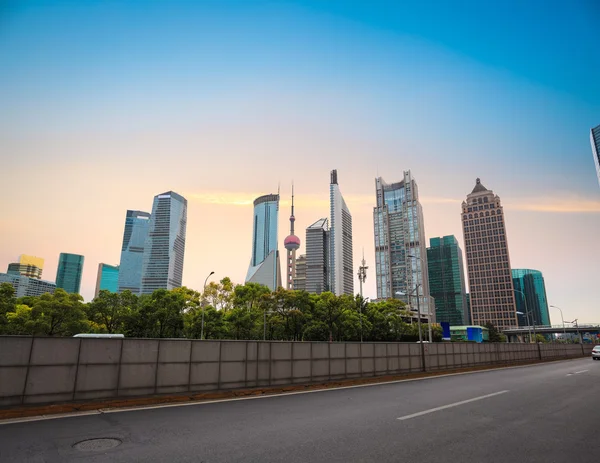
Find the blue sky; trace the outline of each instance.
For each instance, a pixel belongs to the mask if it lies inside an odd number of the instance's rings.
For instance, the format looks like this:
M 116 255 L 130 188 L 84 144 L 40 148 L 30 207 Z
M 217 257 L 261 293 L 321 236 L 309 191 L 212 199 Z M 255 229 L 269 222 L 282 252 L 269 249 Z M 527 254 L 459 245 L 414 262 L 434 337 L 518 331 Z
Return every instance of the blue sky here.
M 0 179 L 7 190 L 18 191 L 20 179 L 29 178 L 38 188 L 1 203 L 7 212 L 0 222 L 3 241 L 0 268 L 21 253 L 42 253 L 51 268 L 61 251 L 86 254 L 85 294 L 92 294 L 97 262 L 117 263 L 125 209 L 149 209 L 153 195 L 171 189 L 191 197 L 184 283 L 191 286 L 212 268 L 242 280 L 250 253 L 249 209 L 227 204 L 295 181 L 299 202 L 305 197 L 305 211 L 297 210 L 299 229 L 326 215 L 320 197 L 327 197 L 328 170 L 337 168 L 355 219 L 356 263 L 363 246 L 369 260 L 373 244 L 371 217 L 376 173 L 393 182 L 408 168 L 418 181 L 424 204 L 427 236 L 454 234 L 461 240 L 459 206 L 478 176 L 507 203 L 512 266 L 538 268 L 547 276 L 549 297 L 586 314 L 595 301 L 589 274 L 600 274 L 600 250 L 590 248 L 600 226 L 600 195 L 589 144 L 589 128 L 600 123 L 600 5 L 594 1 L 463 2 L 335 1 L 275 2 L 229 1 L 77 1 L 66 2 L 4 1 L 0 7 L 0 141 L 4 164 Z M 215 241 L 228 249 L 226 259 L 211 254 Z M 102 211 L 77 222 L 72 211 Z M 30 231 L 42 226 L 48 239 L 40 243 Z M 226 228 L 213 236 L 203 225 L 208 222 Z M 578 271 L 563 276 L 561 266 L 566 262 Z M 79 235 L 101 237 L 93 246 Z M 40 193 L 54 199 L 48 208 L 40 198 Z M 568 293 L 576 285 L 576 302 Z M 287 229 L 284 212 L 280 229 Z

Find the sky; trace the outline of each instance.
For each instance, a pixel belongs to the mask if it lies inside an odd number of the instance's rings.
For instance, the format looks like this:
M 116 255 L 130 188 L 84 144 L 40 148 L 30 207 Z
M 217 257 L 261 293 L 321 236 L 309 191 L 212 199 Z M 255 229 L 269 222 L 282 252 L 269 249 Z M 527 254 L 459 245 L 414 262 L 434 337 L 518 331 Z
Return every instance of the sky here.
M 304 228 L 328 213 L 329 171 L 337 168 L 340 187 L 353 216 L 354 264 L 357 268 L 363 251 L 369 267 L 364 294 L 375 298 L 373 218 L 376 175 L 392 183 L 410 169 L 419 186 L 427 238 L 454 234 L 463 246 L 459 206 L 480 176 L 482 183 L 501 197 L 505 210 L 511 267 L 537 269 L 544 273 L 549 303 L 561 307 L 566 320 L 600 321 L 597 284 L 600 273 L 600 192 L 589 141 L 590 127 L 600 124 L 600 6 L 595 0 L 506 2 L 288 1 L 7 1 L 0 3 L 0 181 L 0 272 L 23 253 L 46 258 L 43 278 L 54 282 L 59 253 L 68 252 L 85 255 L 82 294 L 87 301 L 93 297 L 98 263 L 119 264 L 126 209 L 151 210 L 153 196 L 172 189 L 188 199 L 188 222 L 183 284 L 199 290 L 210 271 L 243 284 L 251 253 L 253 198 L 281 189 L 280 244 L 287 234 L 291 183 L 296 187 L 296 232 L 304 242 Z M 553 323 L 561 323 L 558 311 L 549 309 Z

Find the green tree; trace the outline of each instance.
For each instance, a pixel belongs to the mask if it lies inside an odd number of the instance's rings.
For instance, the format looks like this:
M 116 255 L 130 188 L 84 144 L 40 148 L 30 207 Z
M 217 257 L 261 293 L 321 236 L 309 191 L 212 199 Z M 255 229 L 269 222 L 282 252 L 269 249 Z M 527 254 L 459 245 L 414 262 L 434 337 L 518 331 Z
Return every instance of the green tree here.
M 484 325 L 488 330 L 489 340 L 489 342 L 506 342 L 506 336 L 499 331 L 491 322 L 489 322 Z
M 7 318 L 6 314 L 9 312 L 14 312 L 16 307 L 15 288 L 9 283 L 2 283 L 0 286 L 0 334 L 12 334 L 7 330 L 9 330 Z
M 7 332 L 13 335 L 30 335 L 35 334 L 35 325 L 32 316 L 32 308 L 24 304 L 17 304 L 14 312 L 7 312 L 6 317 L 7 315 L 8 328 Z
M 222 310 L 226 312 L 233 307 L 234 293 L 235 287 L 230 278 L 226 277 L 219 282 L 210 282 L 207 286 L 202 295 L 202 300 L 218 310 Z
M 89 325 L 86 315 L 84 311 L 83 298 L 78 294 L 72 294 L 68 293 L 61 288 L 57 288 L 53 294 L 47 293 L 39 297 L 32 308 L 31 316 L 32 320 L 33 332 L 37 334 L 51 336 L 72 336 L 75 334 L 88 331 Z
M 131 308 L 129 298 L 132 293 L 128 291 L 129 294 L 124 295 L 110 292 L 105 290 L 101 290 L 96 298 L 86 305 L 86 313 L 88 318 L 95 328 L 96 331 L 110 333 L 123 333 L 126 321 L 131 312 Z

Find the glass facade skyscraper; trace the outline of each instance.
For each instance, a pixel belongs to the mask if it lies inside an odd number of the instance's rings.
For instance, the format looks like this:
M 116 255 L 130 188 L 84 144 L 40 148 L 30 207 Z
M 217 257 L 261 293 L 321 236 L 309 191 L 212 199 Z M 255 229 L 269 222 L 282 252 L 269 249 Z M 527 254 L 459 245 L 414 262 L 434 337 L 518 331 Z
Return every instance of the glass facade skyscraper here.
M 96 283 L 95 297 L 97 297 L 101 290 L 106 290 L 110 292 L 115 293 L 118 291 L 119 267 L 110 265 L 101 262 L 98 266 L 98 271 Z
M 187 219 L 187 199 L 172 191 L 157 195 L 154 198 L 148 233 L 144 247 L 142 269 L 141 294 L 149 294 L 158 289 L 165 289 L 169 290 L 181 287 L 182 281 L 185 247 Z
M 56 279 L 56 287 L 64 289 L 68 293 L 80 293 L 80 289 L 84 262 L 84 256 L 80 255 L 65 253 L 60 253 Z
M 305 288 L 307 292 L 317 294 L 327 291 L 329 291 L 329 247 L 330 237 L 328 227 L 328 218 L 323 218 L 306 228 L 306 277 Z
M 590 137 L 595 166 L 596 166 L 597 174 L 599 183 L 600 185 L 600 124 L 596 127 L 591 129 L 590 133 Z
M 278 247 L 277 239 L 278 235 L 278 226 L 279 194 L 269 194 L 259 197 L 254 201 L 253 222 L 252 255 L 250 264 L 245 281 L 262 284 L 274 290 L 281 285 L 281 272 L 279 264 Z
M 512 275 L 514 288 L 517 292 L 516 297 L 516 303 L 517 311 L 524 315 L 518 314 L 519 326 L 528 326 L 526 312 L 529 311 L 529 320 L 530 324 L 542 325 L 550 325 L 549 307 L 548 305 L 544 279 L 540 271 L 528 269 L 512 269 Z
M 145 244 L 148 234 L 151 214 L 147 212 L 127 209 L 118 276 L 118 291 L 121 292 L 128 290 L 135 294 L 140 294 L 141 288 L 143 260 Z
M 430 239 L 430 246 L 427 250 L 430 295 L 434 298 L 436 311 L 436 319 L 437 323 L 448 322 L 452 325 L 468 325 L 469 321 L 466 294 L 464 268 L 462 252 L 455 237 L 452 235 Z
M 410 171 L 405 171 L 403 179 L 399 182 L 388 184 L 380 177 L 376 179 L 376 206 L 374 210 L 374 225 L 377 295 L 378 299 L 398 298 L 410 304 L 413 311 L 418 307 L 415 302 L 416 290 L 418 286 L 420 310 L 422 315 L 434 320 L 434 303 L 429 293 L 429 276 L 422 207 L 419 201 L 417 182 L 413 179 Z

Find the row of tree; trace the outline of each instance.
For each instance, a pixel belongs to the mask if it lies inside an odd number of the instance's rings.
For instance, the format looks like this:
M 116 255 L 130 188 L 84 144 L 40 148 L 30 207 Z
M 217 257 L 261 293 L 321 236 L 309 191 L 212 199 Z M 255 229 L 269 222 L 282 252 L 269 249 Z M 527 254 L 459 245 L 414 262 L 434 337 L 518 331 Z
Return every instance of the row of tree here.
M 329 341 L 412 341 L 418 340 L 418 329 L 415 317 L 401 301 L 395 299 L 381 302 L 369 302 L 359 296 L 337 296 L 329 292 L 316 295 L 305 292 L 280 289 L 273 291 L 259 284 L 234 285 L 228 277 L 218 282 L 210 282 L 203 294 L 184 287 L 173 290 L 158 290 L 150 295 L 137 296 L 128 291 L 119 294 L 102 291 L 90 303 L 84 303 L 80 295 L 67 293 L 62 289 L 36 297 L 16 297 L 13 287 L 7 283 L 0 285 L 0 334 L 16 335 L 69 336 L 79 333 L 121 333 L 128 337 L 230 339 L 246 339 Z M 441 341 L 441 328 L 432 326 L 434 341 Z M 427 338 L 428 326 L 422 324 L 423 337 Z

